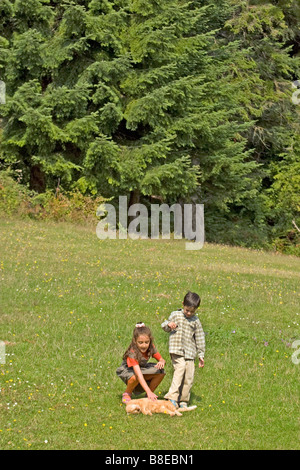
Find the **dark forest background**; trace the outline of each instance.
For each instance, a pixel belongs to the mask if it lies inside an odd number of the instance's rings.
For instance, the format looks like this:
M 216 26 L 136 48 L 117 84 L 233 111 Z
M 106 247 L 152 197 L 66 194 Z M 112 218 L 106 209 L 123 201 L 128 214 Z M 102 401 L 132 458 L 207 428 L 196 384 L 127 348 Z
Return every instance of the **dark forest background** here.
M 119 195 L 127 195 L 129 202 L 158 203 L 192 202 L 204 204 L 206 237 L 209 241 L 256 247 L 272 247 L 296 254 L 299 249 L 300 203 L 300 80 L 300 5 L 298 0 L 202 0 L 196 1 L 174 0 L 0 0 L 0 79 L 6 84 L 6 103 L 0 105 L 0 161 L 1 189 L 12 180 L 43 200 L 43 195 L 76 192 L 88 198 L 103 197 L 117 203 Z

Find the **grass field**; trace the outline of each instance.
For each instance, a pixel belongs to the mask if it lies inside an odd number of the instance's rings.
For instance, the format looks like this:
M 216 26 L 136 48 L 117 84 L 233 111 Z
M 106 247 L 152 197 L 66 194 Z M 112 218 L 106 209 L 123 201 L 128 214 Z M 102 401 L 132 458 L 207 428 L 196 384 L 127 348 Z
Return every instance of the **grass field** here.
M 100 449 L 123 450 L 135 449 L 162 450 L 227 449 L 299 449 L 299 366 L 292 361 L 292 342 L 300 338 L 299 327 L 299 258 L 238 248 L 206 244 L 200 251 L 186 251 L 184 240 L 98 240 L 93 228 L 42 222 L 19 221 L 0 219 L 0 340 L 6 341 L 6 363 L 0 366 L 0 449 Z M 127 416 L 120 397 L 125 388 L 115 372 L 128 345 L 136 322 L 143 321 L 152 328 L 157 347 L 167 362 L 167 375 L 157 391 L 163 396 L 171 383 L 172 369 L 168 354 L 168 336 L 159 325 L 174 310 L 181 307 L 182 299 L 188 290 L 198 292 L 202 299 L 199 316 L 206 334 L 207 345 L 204 370 L 196 370 L 191 402 L 199 407 L 195 411 L 173 418 L 165 415 L 143 416 Z

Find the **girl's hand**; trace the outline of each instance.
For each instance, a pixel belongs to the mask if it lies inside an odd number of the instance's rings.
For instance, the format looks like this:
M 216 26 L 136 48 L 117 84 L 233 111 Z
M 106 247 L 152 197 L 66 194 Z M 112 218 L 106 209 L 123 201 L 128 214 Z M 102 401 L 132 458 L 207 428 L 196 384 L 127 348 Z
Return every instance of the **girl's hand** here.
M 166 361 L 163 359 L 162 359 L 154 366 L 158 369 L 163 369 L 165 365 Z
M 178 325 L 174 322 L 170 322 L 169 324 L 168 322 L 168 327 L 172 330 L 176 329 Z
M 147 391 L 147 396 L 150 400 L 155 401 L 156 401 L 158 397 L 155 393 L 150 390 L 149 391 L 148 393 Z

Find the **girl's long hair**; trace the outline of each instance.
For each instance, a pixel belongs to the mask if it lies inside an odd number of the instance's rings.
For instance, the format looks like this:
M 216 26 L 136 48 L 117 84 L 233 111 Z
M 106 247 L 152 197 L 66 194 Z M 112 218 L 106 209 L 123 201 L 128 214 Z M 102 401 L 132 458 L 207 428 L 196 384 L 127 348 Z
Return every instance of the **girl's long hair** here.
M 134 328 L 132 340 L 130 345 L 127 349 L 125 353 L 124 352 L 123 360 L 126 360 L 129 355 L 129 352 L 134 351 L 134 357 L 139 363 L 139 365 L 141 361 L 144 357 L 138 348 L 137 343 L 137 338 L 142 335 L 148 336 L 150 340 L 149 349 L 148 347 L 147 353 L 149 358 L 152 357 L 153 353 L 154 353 L 155 349 L 153 342 L 153 337 L 150 329 L 146 326 L 140 326 Z

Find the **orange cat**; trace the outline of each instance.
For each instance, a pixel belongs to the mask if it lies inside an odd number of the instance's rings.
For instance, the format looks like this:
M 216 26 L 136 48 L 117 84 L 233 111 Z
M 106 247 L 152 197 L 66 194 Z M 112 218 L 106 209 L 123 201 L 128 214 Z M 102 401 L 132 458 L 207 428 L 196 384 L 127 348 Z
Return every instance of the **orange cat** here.
M 153 401 L 147 398 L 143 398 L 141 399 L 133 399 L 127 404 L 126 409 L 127 414 L 137 414 L 141 412 L 145 415 L 149 415 L 152 416 L 152 413 L 163 413 L 168 414 L 171 416 L 177 415 L 178 416 L 182 416 L 182 412 L 186 411 L 190 411 L 196 408 L 196 406 L 193 406 L 184 408 L 180 408 L 180 412 L 175 407 L 169 400 L 161 400 Z

